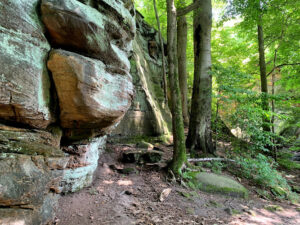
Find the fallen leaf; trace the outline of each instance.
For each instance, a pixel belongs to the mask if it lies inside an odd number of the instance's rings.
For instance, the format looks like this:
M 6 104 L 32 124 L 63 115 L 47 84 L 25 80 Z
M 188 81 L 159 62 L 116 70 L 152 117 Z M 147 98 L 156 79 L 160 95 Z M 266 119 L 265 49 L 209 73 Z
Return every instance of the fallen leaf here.
M 161 193 L 159 198 L 160 202 L 164 201 L 169 195 L 171 193 L 172 189 L 171 188 L 168 188 L 164 189 Z

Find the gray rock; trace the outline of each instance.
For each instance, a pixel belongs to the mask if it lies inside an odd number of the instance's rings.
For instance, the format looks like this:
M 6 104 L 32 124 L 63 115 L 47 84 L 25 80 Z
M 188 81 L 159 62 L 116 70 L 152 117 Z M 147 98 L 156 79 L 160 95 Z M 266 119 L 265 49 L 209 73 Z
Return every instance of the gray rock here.
M 22 206 L 24 207 L 32 205 L 39 205 L 43 203 L 45 197 L 50 191 L 56 181 L 63 173 L 61 170 L 51 170 L 45 162 L 44 157 L 40 156 L 34 157 L 18 154 L 0 153 L 0 206 Z
M 248 190 L 242 185 L 236 181 L 228 177 L 214 174 L 213 173 L 201 172 L 196 175 L 194 181 L 196 186 L 201 190 L 214 193 L 218 193 L 227 195 L 235 197 L 241 197 L 246 198 L 248 195 Z
M 50 82 L 45 63 L 50 46 L 43 34 L 43 29 L 36 12 L 36 7 L 39 0 L 19 0 L 15 1 L 9 0 L 2 0 L 0 4 L 0 47 L 1 51 L 0 58 L 0 118 L 6 120 L 12 121 L 29 125 L 38 128 L 46 128 L 48 124 L 54 121 L 50 108 Z

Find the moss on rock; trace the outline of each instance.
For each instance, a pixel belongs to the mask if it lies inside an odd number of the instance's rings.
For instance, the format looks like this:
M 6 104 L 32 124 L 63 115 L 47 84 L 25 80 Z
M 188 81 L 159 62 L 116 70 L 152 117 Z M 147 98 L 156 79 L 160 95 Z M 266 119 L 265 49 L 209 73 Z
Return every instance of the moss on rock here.
M 197 188 L 203 191 L 228 195 L 234 197 L 238 197 L 247 198 L 248 196 L 248 190 L 242 185 L 236 181 L 228 177 L 212 173 L 202 172 L 198 173 L 200 172 L 194 173 L 196 172 L 191 172 L 187 175 L 191 178 L 191 181 L 194 185 Z

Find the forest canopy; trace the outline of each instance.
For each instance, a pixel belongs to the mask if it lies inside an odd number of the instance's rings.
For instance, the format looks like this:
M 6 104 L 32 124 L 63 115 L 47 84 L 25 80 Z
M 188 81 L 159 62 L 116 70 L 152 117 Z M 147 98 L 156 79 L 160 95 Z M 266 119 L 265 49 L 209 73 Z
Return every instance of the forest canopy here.
M 300 2 L 291 0 L 203 0 L 199 1 L 169 0 L 136 0 L 135 4 L 136 8 L 150 25 L 161 31 L 164 42 L 168 44 L 168 66 L 169 88 L 169 103 L 173 117 L 174 153 L 172 170 L 176 174 L 181 174 L 181 169 L 187 160 L 184 156 L 178 161 L 177 157 L 180 151 L 185 155 L 187 150 L 190 156 L 199 156 L 204 153 L 217 156 L 220 141 L 230 140 L 231 150 L 226 152 L 228 157 L 245 160 L 249 159 L 248 163 L 261 163 L 266 160 L 272 160 L 282 166 L 293 168 L 287 159 L 300 150 L 299 136 L 300 130 L 300 43 Z M 183 126 L 189 129 L 185 146 L 183 146 Z M 181 96 L 175 91 L 180 87 Z M 174 167 L 175 161 L 181 165 Z M 178 113 L 182 114 L 182 118 L 178 118 Z M 157 6 L 156 14 L 153 4 Z M 177 106 L 176 102 L 182 103 Z

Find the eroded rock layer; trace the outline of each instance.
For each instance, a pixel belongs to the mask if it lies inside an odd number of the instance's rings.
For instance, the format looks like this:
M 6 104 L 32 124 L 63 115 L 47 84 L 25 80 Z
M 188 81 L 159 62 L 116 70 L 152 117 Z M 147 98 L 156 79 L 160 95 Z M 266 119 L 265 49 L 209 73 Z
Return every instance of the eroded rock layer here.
M 123 1 L 109 0 L 90 0 L 86 1 L 66 0 L 1 0 L 0 5 L 0 132 L 0 224 L 24 224 L 29 225 L 46 224 L 53 219 L 59 193 L 77 191 L 91 184 L 98 160 L 106 142 L 106 136 L 120 121 L 130 106 L 133 95 L 133 89 L 129 59 L 132 49 L 132 43 L 135 33 L 135 12 L 132 5 L 125 7 Z

